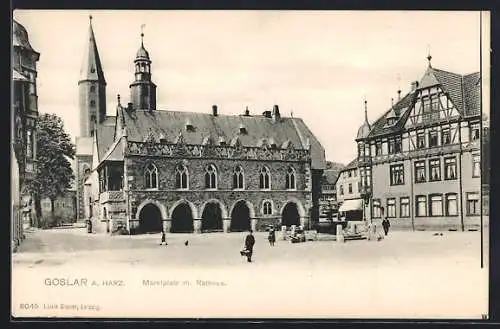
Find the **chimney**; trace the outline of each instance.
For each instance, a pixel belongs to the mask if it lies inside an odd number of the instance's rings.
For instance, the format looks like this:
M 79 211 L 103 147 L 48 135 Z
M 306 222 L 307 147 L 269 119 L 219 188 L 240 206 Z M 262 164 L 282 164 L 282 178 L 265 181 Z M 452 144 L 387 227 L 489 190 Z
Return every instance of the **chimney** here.
M 212 112 L 213 116 L 218 116 L 218 110 L 217 105 L 212 105 Z
M 274 105 L 273 109 L 272 116 L 275 122 L 279 120 L 280 118 L 280 114 L 278 105 Z
M 418 88 L 419 84 L 419 82 L 417 81 L 413 81 L 411 84 L 411 90 L 412 92 L 416 90 Z
M 131 102 L 130 101 L 127 105 L 127 109 L 125 109 L 129 112 L 135 111 L 134 110 L 133 103 Z
M 273 117 L 272 116 L 272 112 L 268 110 L 266 111 L 265 111 L 262 113 L 264 117 L 269 118 Z
M 401 100 L 401 90 L 399 90 L 397 91 L 398 95 L 398 101 Z
M 247 116 L 250 116 L 249 110 L 248 107 L 248 105 L 245 110 L 245 114 L 243 115 Z

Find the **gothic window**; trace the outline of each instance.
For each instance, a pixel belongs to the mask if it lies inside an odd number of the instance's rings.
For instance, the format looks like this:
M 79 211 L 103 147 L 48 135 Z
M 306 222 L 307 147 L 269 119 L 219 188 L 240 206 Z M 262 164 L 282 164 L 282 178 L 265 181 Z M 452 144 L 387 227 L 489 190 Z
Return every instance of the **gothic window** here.
M 293 167 L 289 167 L 286 174 L 286 189 L 296 189 L 296 188 L 295 169 Z
M 210 165 L 206 167 L 205 172 L 205 187 L 208 188 L 214 189 L 217 188 L 217 173 L 216 169 L 214 165 Z
M 233 178 L 233 188 L 236 189 L 243 189 L 244 187 L 244 180 L 243 169 L 240 167 L 242 166 L 238 166 L 234 169 Z
M 261 189 L 269 189 L 270 187 L 270 173 L 268 168 L 267 167 L 263 167 L 260 172 L 260 183 L 259 185 Z
M 93 113 L 93 115 L 91 115 L 91 124 L 95 123 L 96 121 L 96 117 Z
M 270 201 L 264 201 L 263 206 L 263 214 L 266 215 L 272 215 L 272 205 Z
M 95 106 L 95 100 L 91 100 L 90 103 L 90 107 L 94 108 Z
M 178 166 L 177 166 L 175 171 L 176 187 L 178 189 L 188 189 L 188 173 L 187 169 L 184 165 L 180 165 Z
M 145 185 L 146 189 L 149 189 L 158 188 L 158 172 L 156 167 L 154 164 L 150 163 L 151 164 L 148 164 L 145 170 Z
M 93 85 L 90 86 L 90 91 L 91 93 L 95 92 L 95 86 Z

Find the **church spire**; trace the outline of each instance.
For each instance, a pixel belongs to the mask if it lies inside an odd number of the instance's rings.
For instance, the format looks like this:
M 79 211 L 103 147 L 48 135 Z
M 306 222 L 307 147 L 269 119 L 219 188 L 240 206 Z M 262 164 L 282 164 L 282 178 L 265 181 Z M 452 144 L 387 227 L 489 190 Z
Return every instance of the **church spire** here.
M 86 51 L 85 51 L 82 64 L 80 75 L 80 81 L 84 81 L 89 80 L 97 81 L 105 83 L 105 79 L 103 70 L 96 42 L 92 24 L 92 15 L 89 15 L 89 37 Z

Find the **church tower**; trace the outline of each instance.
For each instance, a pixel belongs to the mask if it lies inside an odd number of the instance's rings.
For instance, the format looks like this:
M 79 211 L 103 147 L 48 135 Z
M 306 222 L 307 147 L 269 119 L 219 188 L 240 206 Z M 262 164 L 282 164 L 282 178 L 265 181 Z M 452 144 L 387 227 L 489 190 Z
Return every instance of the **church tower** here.
M 79 89 L 80 126 L 80 137 L 89 137 L 93 136 L 97 125 L 103 122 L 106 118 L 106 83 L 95 39 L 92 23 L 92 16 L 89 16 L 89 35 L 88 46 L 83 59 L 78 85 Z
M 147 110 L 151 111 L 156 109 L 156 86 L 151 79 L 151 61 L 148 53 L 143 44 L 144 33 L 141 32 L 141 45 L 137 53 L 134 61 L 135 69 L 135 80 L 130 85 L 130 101 L 133 105 L 134 109 L 139 110 Z

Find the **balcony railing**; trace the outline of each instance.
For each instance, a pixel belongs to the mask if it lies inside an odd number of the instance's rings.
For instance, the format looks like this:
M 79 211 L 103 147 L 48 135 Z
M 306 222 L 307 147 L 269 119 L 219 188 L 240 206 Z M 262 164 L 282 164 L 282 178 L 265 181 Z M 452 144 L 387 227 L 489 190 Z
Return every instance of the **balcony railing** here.
M 105 191 L 100 194 L 99 201 L 102 203 L 113 201 L 122 201 L 125 199 L 125 195 L 124 191 Z

